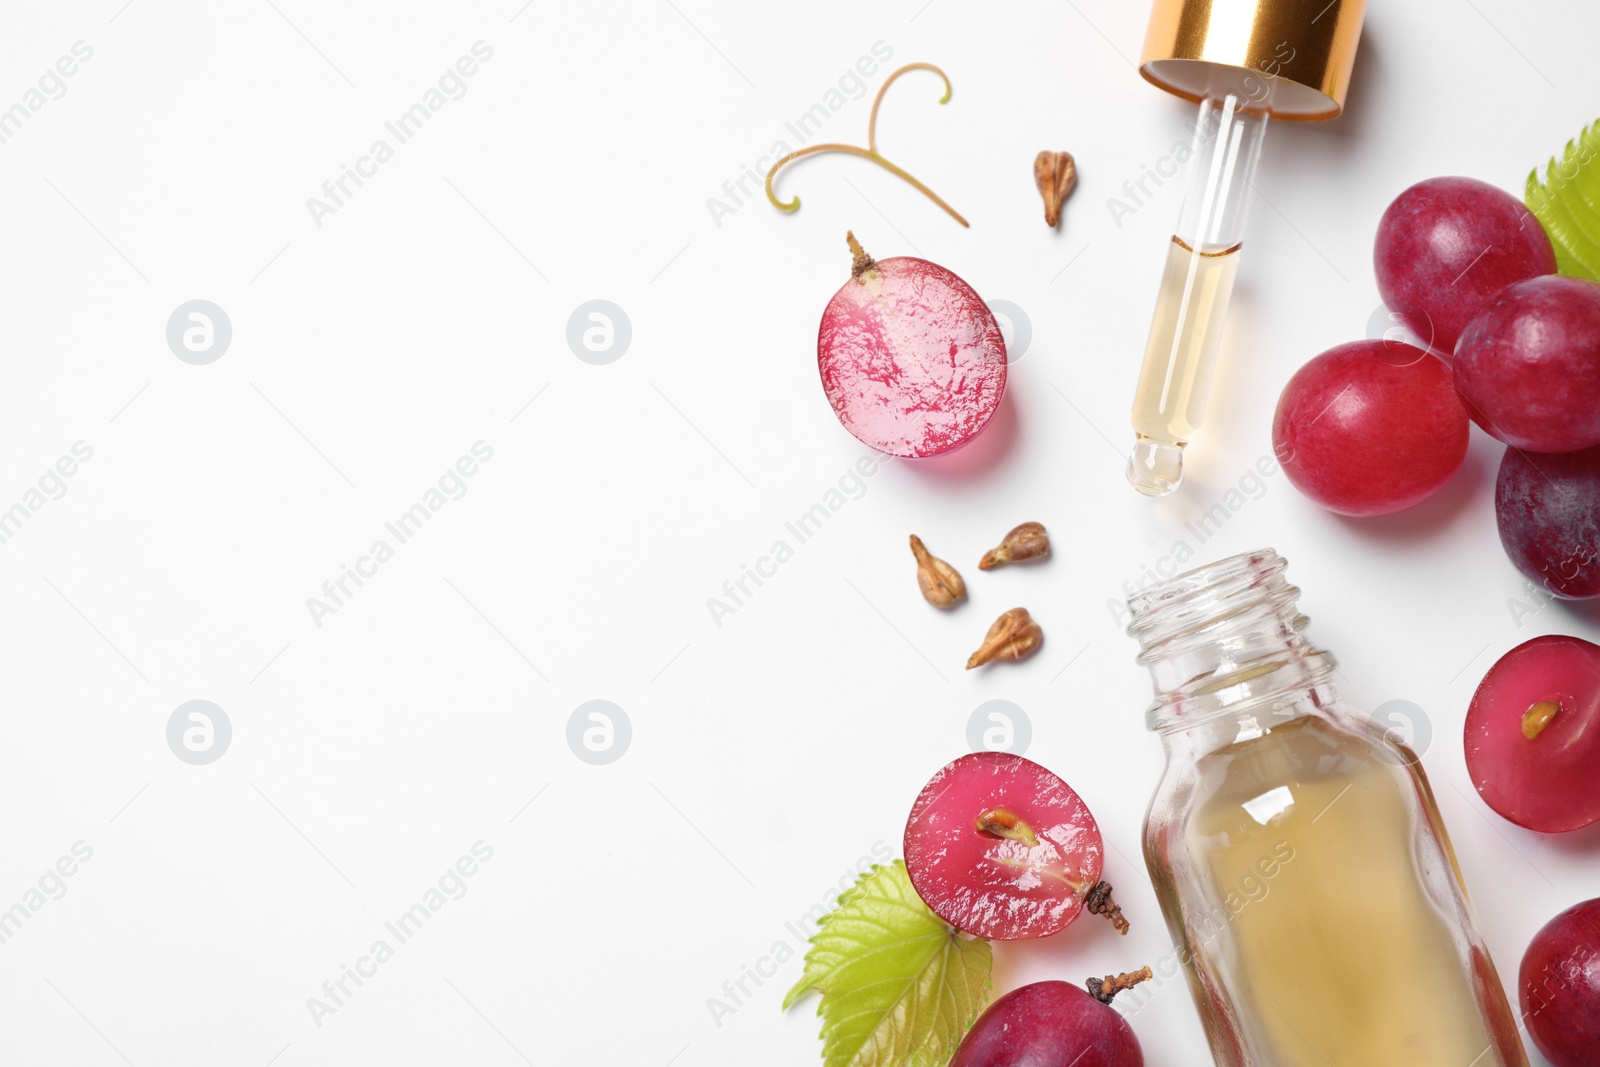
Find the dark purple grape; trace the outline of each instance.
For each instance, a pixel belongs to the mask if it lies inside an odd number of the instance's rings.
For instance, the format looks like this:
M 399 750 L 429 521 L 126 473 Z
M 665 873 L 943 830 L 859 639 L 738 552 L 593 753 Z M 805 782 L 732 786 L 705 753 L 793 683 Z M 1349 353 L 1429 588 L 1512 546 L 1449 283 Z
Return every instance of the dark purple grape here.
M 1000 997 L 979 1017 L 954 1054 L 948 1067 L 1143 1067 L 1143 1056 L 1133 1030 L 1118 1012 L 1080 987 L 1061 981 L 1045 981 L 1023 986 Z
M 1520 1004 L 1530 1038 L 1554 1067 L 1589 1067 L 1600 1062 L 1600 900 L 1590 900 L 1571 907 L 1549 922 L 1536 934 L 1522 960 L 1519 973 Z
M 1507 448 L 1498 473 L 1495 500 L 1498 528 L 1507 556 L 1524 575 L 1563 599 L 1586 599 L 1600 596 L 1600 447 L 1567 454 L 1538 454 Z

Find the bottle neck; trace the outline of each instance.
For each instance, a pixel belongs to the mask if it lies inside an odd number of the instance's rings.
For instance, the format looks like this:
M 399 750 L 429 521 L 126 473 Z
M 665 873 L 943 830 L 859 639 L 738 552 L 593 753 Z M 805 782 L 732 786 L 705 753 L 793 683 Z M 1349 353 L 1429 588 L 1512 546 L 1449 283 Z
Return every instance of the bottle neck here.
M 1242 740 L 1291 718 L 1311 714 L 1335 698 L 1328 681 L 1336 663 L 1330 654 L 1313 646 L 1303 632 L 1309 620 L 1296 609 L 1299 590 L 1284 579 L 1285 559 L 1267 549 L 1228 558 L 1179 576 L 1128 598 L 1132 617 L 1128 630 L 1141 644 L 1138 661 L 1150 670 L 1155 697 L 1146 714 L 1147 727 L 1161 734 L 1170 749 L 1176 745 L 1203 751 Z

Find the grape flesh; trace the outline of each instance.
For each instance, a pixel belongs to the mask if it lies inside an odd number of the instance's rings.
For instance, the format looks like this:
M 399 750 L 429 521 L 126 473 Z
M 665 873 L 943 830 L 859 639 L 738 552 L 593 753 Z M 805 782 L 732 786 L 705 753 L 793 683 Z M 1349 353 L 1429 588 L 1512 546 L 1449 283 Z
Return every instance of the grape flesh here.
M 1439 490 L 1462 464 L 1468 445 L 1469 421 L 1452 384 L 1449 369 L 1440 359 L 1410 345 L 1383 339 L 1345 343 L 1313 358 L 1290 379 L 1282 392 L 1273 423 L 1273 449 L 1290 479 L 1302 493 L 1329 510 L 1352 516 L 1383 515 L 1413 506 Z
M 1066 927 L 1082 912 L 1087 894 L 1100 880 L 1104 858 L 1102 836 L 1085 803 L 1062 779 L 1037 763 L 1008 753 L 987 751 L 965 755 L 942 768 L 921 791 L 907 820 L 904 842 L 905 861 L 912 884 L 925 903 L 946 922 L 968 933 L 999 940 L 1043 937 Z M 980 815 L 1005 811 L 1027 827 L 1033 844 L 1022 834 L 1005 838 L 976 829 Z
M 1528 829 L 1548 833 L 1571 831 L 1600 820 L 1600 713 L 1600 646 L 1572 636 L 1548 635 L 1532 639 L 1505 653 L 1485 675 L 1470 703 L 1465 726 L 1465 751 L 1468 773 L 1483 800 L 1502 817 Z
M 1588 900 L 1562 912 L 1536 933 L 1521 962 L 1518 982 L 1521 1008 L 1531 1040 L 1554 1067 L 1589 1067 L 1600 1062 L 1600 900 Z
M 1007 357 L 1003 333 L 993 314 L 971 286 L 947 269 L 923 259 L 902 256 L 875 262 L 861 252 L 851 279 L 838 290 L 825 309 L 818 334 L 818 366 L 826 397 L 843 426 L 865 445 L 900 458 L 935 456 L 964 444 L 985 427 L 998 407 L 1006 385 Z
M 1079 987 L 1062 981 L 1043 981 L 1018 988 L 997 999 L 977 1020 L 952 1057 L 949 1067 L 1143 1067 L 1142 1052 L 1132 1028 L 1118 1012 Z
M 1527 453 L 1508 447 L 1502 460 L 1497 478 L 1495 502 L 1499 536 L 1507 555 L 1522 574 L 1556 596 L 1566 599 L 1587 599 L 1600 596 L 1600 446 L 1578 452 L 1558 455 Z
M 1512 282 L 1557 271 L 1553 249 L 1541 224 L 1521 202 L 1496 186 L 1465 177 L 1438 177 L 1411 186 L 1392 202 L 1380 220 L 1374 251 L 1377 285 L 1386 304 L 1417 337 L 1448 359 L 1466 325 L 1484 301 Z
M 1551 275 L 1513 283 L 1485 303 L 1457 343 L 1453 366 L 1454 380 L 1472 418 L 1491 435 L 1518 448 L 1535 452 L 1565 453 L 1600 445 L 1600 285 L 1583 279 Z

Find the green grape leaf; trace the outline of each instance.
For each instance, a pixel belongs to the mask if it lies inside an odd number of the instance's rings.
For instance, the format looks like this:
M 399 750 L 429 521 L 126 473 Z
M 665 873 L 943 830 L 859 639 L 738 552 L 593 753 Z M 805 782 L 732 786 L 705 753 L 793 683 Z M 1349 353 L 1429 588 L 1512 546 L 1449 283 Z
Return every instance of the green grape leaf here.
M 964 937 L 932 912 L 917 895 L 901 859 L 888 866 L 874 866 L 840 897 L 836 910 L 823 917 L 806 953 L 804 974 L 782 1003 L 785 1010 L 813 989 L 823 994 L 819 1009 L 825 1067 L 943 1067 L 987 1000 L 991 979 L 992 952 L 988 940 Z
M 1569 141 L 1562 156 L 1549 161 L 1542 181 L 1537 167 L 1529 174 L 1524 201 L 1544 227 L 1552 242 L 1556 255 L 1559 273 L 1600 282 L 1600 162 L 1600 121 L 1585 128 L 1577 139 Z

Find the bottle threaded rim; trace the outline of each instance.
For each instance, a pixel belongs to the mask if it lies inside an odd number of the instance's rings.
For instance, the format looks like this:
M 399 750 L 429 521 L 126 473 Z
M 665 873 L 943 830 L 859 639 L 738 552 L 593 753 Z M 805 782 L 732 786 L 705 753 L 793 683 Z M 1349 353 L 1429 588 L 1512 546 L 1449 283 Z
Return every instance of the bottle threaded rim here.
M 1332 655 L 1313 646 L 1304 632 L 1310 621 L 1296 607 L 1300 590 L 1285 579 L 1286 559 L 1268 547 L 1200 566 L 1127 597 L 1132 617 L 1126 631 L 1141 643 L 1137 661 L 1151 671 L 1156 700 L 1147 710 L 1147 725 L 1156 731 L 1201 723 L 1221 714 L 1284 699 L 1284 695 L 1324 684 L 1336 665 Z
M 1126 598 L 1132 616 L 1126 632 L 1140 642 L 1139 662 L 1144 665 L 1173 654 L 1231 620 L 1264 609 L 1276 614 L 1291 611 L 1300 591 L 1283 577 L 1288 560 L 1269 547 L 1231 556 L 1190 570 Z M 1299 630 L 1307 620 L 1295 614 L 1294 629 Z

